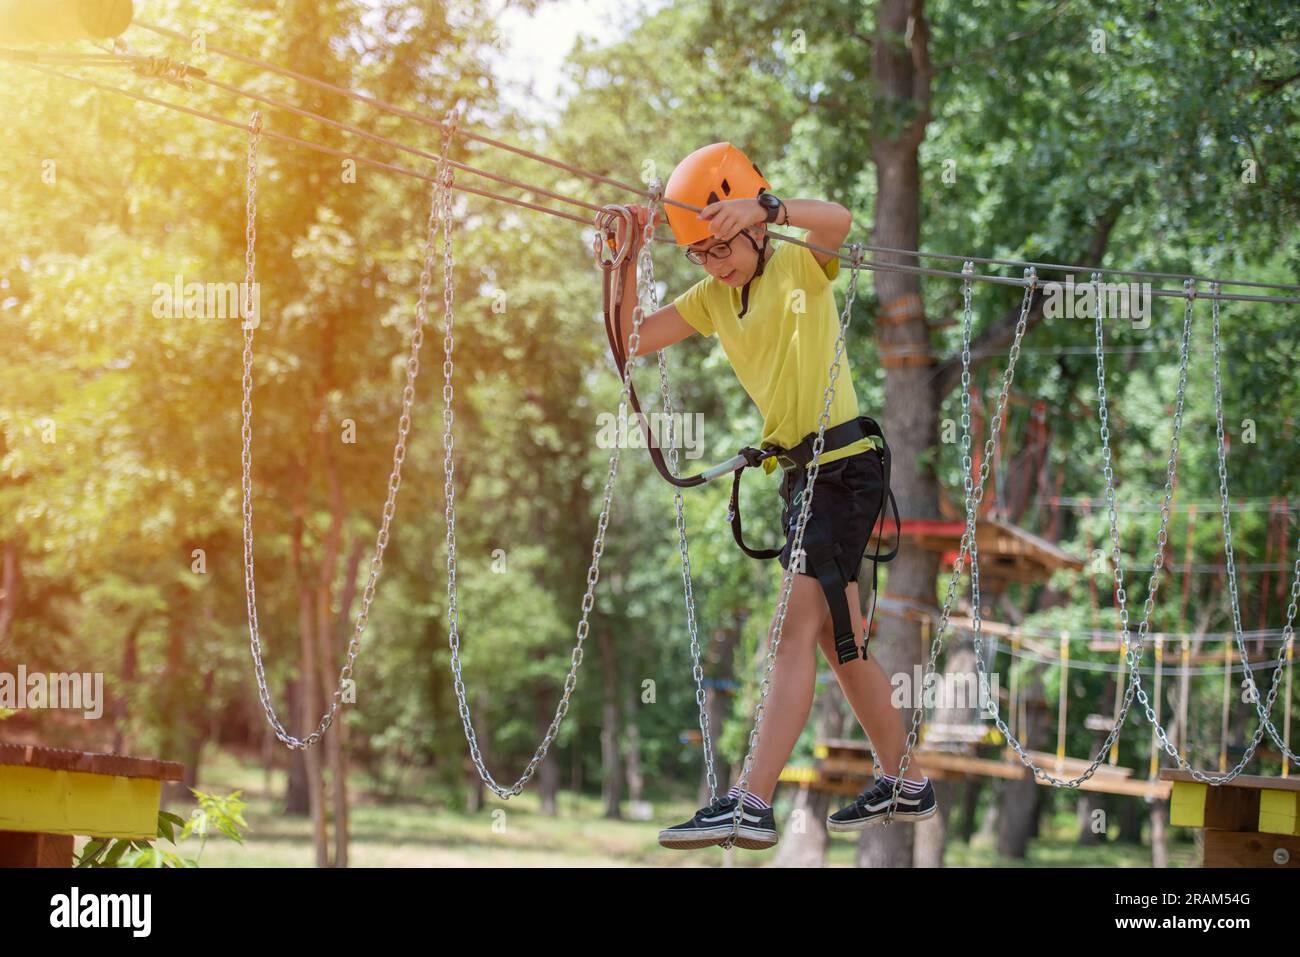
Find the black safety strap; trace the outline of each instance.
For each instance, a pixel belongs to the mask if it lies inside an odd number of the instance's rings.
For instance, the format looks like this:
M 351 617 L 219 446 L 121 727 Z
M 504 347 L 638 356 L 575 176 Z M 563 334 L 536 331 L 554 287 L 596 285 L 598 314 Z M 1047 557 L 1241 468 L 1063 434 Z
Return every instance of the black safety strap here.
M 872 562 L 872 601 L 865 633 L 868 642 L 878 598 L 879 565 L 896 558 L 901 540 L 901 520 L 891 485 L 892 454 L 878 424 L 871 417 L 861 416 L 826 431 L 823 451 L 833 451 L 869 436 L 879 436 L 881 440 L 883 494 L 880 512 L 871 528 L 876 539 L 875 551 L 869 556 Z M 758 466 L 764 458 L 776 455 L 791 482 L 788 507 L 793 521 L 794 503 L 800 501 L 808 475 L 806 467 L 811 460 L 816 434 L 811 432 L 799 445 L 791 449 L 744 449 L 746 464 L 735 472 L 728 516 L 736 543 L 746 555 L 759 560 L 767 560 L 779 557 L 783 549 L 754 549 L 744 543 L 739 498 L 740 483 L 745 468 Z M 838 543 L 809 542 L 804 540 L 804 559 L 822 587 L 831 614 L 838 660 L 841 664 L 859 657 L 845 590 L 847 582 L 837 560 L 840 550 Z M 885 554 L 881 552 L 886 513 L 886 500 L 893 511 L 896 543 L 893 549 Z M 867 656 L 864 642 L 863 657 Z M 791 563 L 798 557 L 791 555 Z
M 851 614 L 845 590 L 848 584 L 837 559 L 841 549 L 838 543 L 815 543 L 811 546 L 805 545 L 805 553 L 822 588 L 831 613 L 835 646 L 839 663 L 843 664 L 858 657 L 857 639 L 853 629 Z
M 863 657 L 867 658 L 867 646 L 870 640 L 872 625 L 879 598 L 878 577 L 879 565 L 892 560 L 896 557 L 901 546 L 901 521 L 896 501 L 892 491 L 891 478 L 891 452 L 882 435 L 883 450 L 882 455 L 884 488 L 887 496 L 882 497 L 880 514 L 877 519 L 881 534 L 877 535 L 876 549 L 872 557 L 872 597 L 870 611 L 864 631 Z M 894 513 L 895 533 L 895 547 L 889 552 L 882 555 L 880 549 L 885 520 L 885 499 L 886 497 Z M 873 532 L 877 528 L 873 523 Z
M 603 310 L 606 329 L 611 351 L 620 379 L 625 375 L 627 359 L 622 329 L 622 304 L 620 300 L 628 270 L 635 268 L 635 262 L 629 257 L 617 269 L 602 261 L 601 265 L 604 270 L 603 295 Z M 669 468 L 662 451 L 655 441 L 644 415 L 634 386 L 629 383 L 629 400 L 639 426 L 642 431 L 647 450 L 656 468 L 665 479 L 676 487 L 692 487 L 704 484 L 708 480 L 701 475 L 682 477 L 675 476 Z

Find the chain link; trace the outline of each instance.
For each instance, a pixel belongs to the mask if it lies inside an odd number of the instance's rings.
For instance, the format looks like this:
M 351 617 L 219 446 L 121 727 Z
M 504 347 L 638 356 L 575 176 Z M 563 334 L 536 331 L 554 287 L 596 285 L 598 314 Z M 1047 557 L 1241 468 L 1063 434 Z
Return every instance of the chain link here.
M 1093 776 L 1106 759 L 1127 718 L 1135 691 L 1140 690 L 1135 677 L 1141 653 L 1141 641 L 1149 628 L 1167 540 L 1167 526 L 1181 432 L 1183 403 L 1185 396 L 1192 312 L 1190 298 L 1184 311 L 1184 326 L 1180 359 L 1180 378 L 1173 425 L 1161 524 L 1145 608 L 1144 620 L 1139 624 L 1139 641 L 1136 656 L 1130 645 L 1127 658 L 1131 670 L 1122 707 L 1111 729 L 1088 768 L 1077 777 L 1068 779 L 1056 777 L 1035 764 L 1001 718 L 995 703 L 993 709 L 995 722 L 1024 764 L 1032 769 L 1036 777 L 1056 787 L 1077 788 Z M 1114 478 L 1109 437 L 1108 410 L 1105 380 L 1103 311 L 1099 295 L 1095 315 L 1095 334 L 1098 362 L 1098 391 L 1100 434 L 1102 441 L 1103 470 L 1106 481 L 1108 509 L 1111 518 L 1112 558 L 1115 592 L 1119 598 L 1124 642 L 1128 645 L 1128 614 L 1123 579 L 1122 557 L 1119 543 L 1117 511 L 1115 507 Z M 972 589 L 977 628 L 979 623 L 978 577 L 977 547 L 972 562 Z M 987 684 L 981 652 L 982 644 L 977 633 L 976 654 L 983 684 Z M 1093 273 L 1092 280 L 1095 288 L 1100 281 L 1100 274 Z

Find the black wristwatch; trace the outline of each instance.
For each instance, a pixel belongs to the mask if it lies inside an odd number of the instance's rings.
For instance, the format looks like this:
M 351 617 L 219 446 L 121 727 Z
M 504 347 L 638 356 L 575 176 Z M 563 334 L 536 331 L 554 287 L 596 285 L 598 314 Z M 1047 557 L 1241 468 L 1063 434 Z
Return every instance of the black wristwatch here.
M 761 206 L 765 208 L 767 217 L 766 221 L 768 224 L 775 222 L 778 214 L 783 205 L 779 199 L 772 193 L 765 192 L 756 197 Z

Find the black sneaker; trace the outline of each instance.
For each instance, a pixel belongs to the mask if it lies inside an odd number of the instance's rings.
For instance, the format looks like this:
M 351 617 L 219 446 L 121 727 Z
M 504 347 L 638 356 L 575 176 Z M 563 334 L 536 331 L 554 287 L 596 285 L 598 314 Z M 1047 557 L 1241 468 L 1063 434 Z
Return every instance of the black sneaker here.
M 857 831 L 881 823 L 886 819 L 892 795 L 892 785 L 880 778 L 869 788 L 861 793 L 854 803 L 831 814 L 827 819 L 827 829 L 832 832 L 848 832 Z M 894 814 L 894 820 L 914 822 L 931 818 L 939 810 L 931 781 L 927 780 L 923 790 L 912 795 L 900 788 Z
M 667 848 L 680 849 L 694 849 L 720 845 L 731 835 L 736 804 L 736 798 L 724 797 L 697 811 L 692 820 L 661 830 L 658 843 Z M 745 806 L 734 845 L 745 849 L 760 850 L 772 847 L 779 841 L 772 809 L 760 810 Z

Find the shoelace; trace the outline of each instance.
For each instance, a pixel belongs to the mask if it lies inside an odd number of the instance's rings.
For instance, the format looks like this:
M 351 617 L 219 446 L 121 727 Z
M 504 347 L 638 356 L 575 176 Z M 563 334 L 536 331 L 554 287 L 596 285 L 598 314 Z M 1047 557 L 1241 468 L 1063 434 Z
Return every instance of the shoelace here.
M 702 811 L 700 816 L 705 816 L 722 810 L 730 803 L 732 803 L 731 799 L 725 798 L 721 798 L 714 801 Z
M 892 791 L 892 787 L 886 782 L 882 780 L 879 780 L 869 788 L 860 793 L 855 802 L 859 807 L 864 809 L 872 796 L 878 796 L 883 797 L 885 791 Z

